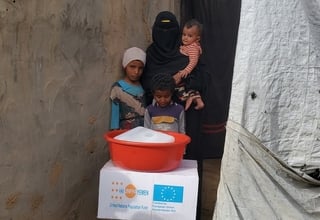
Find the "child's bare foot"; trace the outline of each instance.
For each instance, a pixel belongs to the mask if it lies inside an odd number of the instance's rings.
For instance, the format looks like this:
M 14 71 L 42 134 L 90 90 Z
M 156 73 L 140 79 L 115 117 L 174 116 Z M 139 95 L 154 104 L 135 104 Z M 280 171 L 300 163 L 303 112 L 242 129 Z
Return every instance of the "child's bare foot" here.
M 195 109 L 198 110 L 203 109 L 205 105 L 201 98 L 202 97 L 196 97 L 194 101 L 196 104 Z

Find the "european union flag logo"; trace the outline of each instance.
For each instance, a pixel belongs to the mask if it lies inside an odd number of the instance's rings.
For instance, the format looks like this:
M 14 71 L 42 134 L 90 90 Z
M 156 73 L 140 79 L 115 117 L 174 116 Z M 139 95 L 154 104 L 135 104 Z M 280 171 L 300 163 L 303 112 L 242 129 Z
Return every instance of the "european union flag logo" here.
M 182 186 L 163 185 L 156 185 L 155 183 L 154 187 L 153 196 L 153 201 L 166 202 L 182 203 L 183 201 L 183 193 L 184 187 Z

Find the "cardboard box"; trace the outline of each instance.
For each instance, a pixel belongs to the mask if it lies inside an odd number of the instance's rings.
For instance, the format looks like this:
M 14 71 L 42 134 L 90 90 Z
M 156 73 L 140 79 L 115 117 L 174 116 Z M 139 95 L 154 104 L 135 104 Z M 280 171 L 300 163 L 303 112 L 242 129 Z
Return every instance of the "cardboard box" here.
M 196 216 L 198 189 L 198 181 L 197 162 L 194 160 L 183 160 L 178 169 L 168 172 L 154 173 L 130 171 L 114 166 L 110 159 L 100 171 L 99 195 L 98 208 L 98 219 L 119 219 L 142 220 L 195 220 Z

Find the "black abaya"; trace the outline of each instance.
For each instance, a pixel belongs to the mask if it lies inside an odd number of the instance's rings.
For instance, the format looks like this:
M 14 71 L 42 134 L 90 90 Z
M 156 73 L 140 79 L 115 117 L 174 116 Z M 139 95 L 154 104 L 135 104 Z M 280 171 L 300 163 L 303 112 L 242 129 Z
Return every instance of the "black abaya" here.
M 187 66 L 189 59 L 188 57 L 180 53 L 179 49 L 181 42 L 181 33 L 180 26 L 175 15 L 168 11 L 163 11 L 158 14 L 152 28 L 152 35 L 153 41 L 146 51 L 147 56 L 146 59 L 146 66 L 145 66 L 141 81 L 147 95 L 147 104 L 151 104 L 152 100 L 151 88 L 150 88 L 152 76 L 159 73 L 168 73 L 172 75 L 176 74 L 180 70 Z M 202 155 L 201 145 L 198 145 L 201 123 L 201 116 L 202 110 L 194 110 L 192 105 L 186 112 L 186 134 L 191 137 L 191 141 L 187 148 L 185 157 L 191 159 L 199 159 Z M 206 73 L 202 64 L 201 59 L 196 68 L 192 71 L 190 75 L 200 77 L 204 77 Z M 196 89 L 202 93 L 205 89 L 201 79 L 199 79 Z M 175 98 L 175 101 L 182 104 L 179 99 Z
M 215 0 L 181 0 L 181 24 L 192 18 L 199 20 L 203 25 L 203 31 L 201 39 L 201 44 L 203 51 L 202 58 L 204 63 L 206 63 L 206 69 L 209 74 L 206 78 L 206 89 L 203 94 L 203 98 L 206 106 L 202 113 L 201 131 L 201 135 L 197 144 L 201 147 L 199 157 L 204 159 L 209 158 L 221 158 L 223 153 L 225 134 L 225 127 L 228 115 L 232 81 L 234 61 L 240 15 L 241 0 L 237 1 L 227 0 L 223 1 Z

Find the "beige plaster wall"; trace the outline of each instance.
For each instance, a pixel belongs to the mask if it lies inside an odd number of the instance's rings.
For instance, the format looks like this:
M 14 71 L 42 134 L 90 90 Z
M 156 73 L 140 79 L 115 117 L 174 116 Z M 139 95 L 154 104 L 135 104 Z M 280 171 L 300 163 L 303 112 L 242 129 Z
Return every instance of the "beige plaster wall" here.
M 102 137 L 109 127 L 109 106 L 108 93 L 112 83 L 122 76 L 120 62 L 123 50 L 131 46 L 138 46 L 145 49 L 151 41 L 151 27 L 157 12 L 167 9 L 178 14 L 179 1 L 161 0 L 23 0 L 0 0 L 0 168 L 0 219 L 25 220 L 43 219 L 47 220 L 78 219 L 88 220 L 96 219 L 97 209 L 99 170 L 108 159 L 108 149 Z

